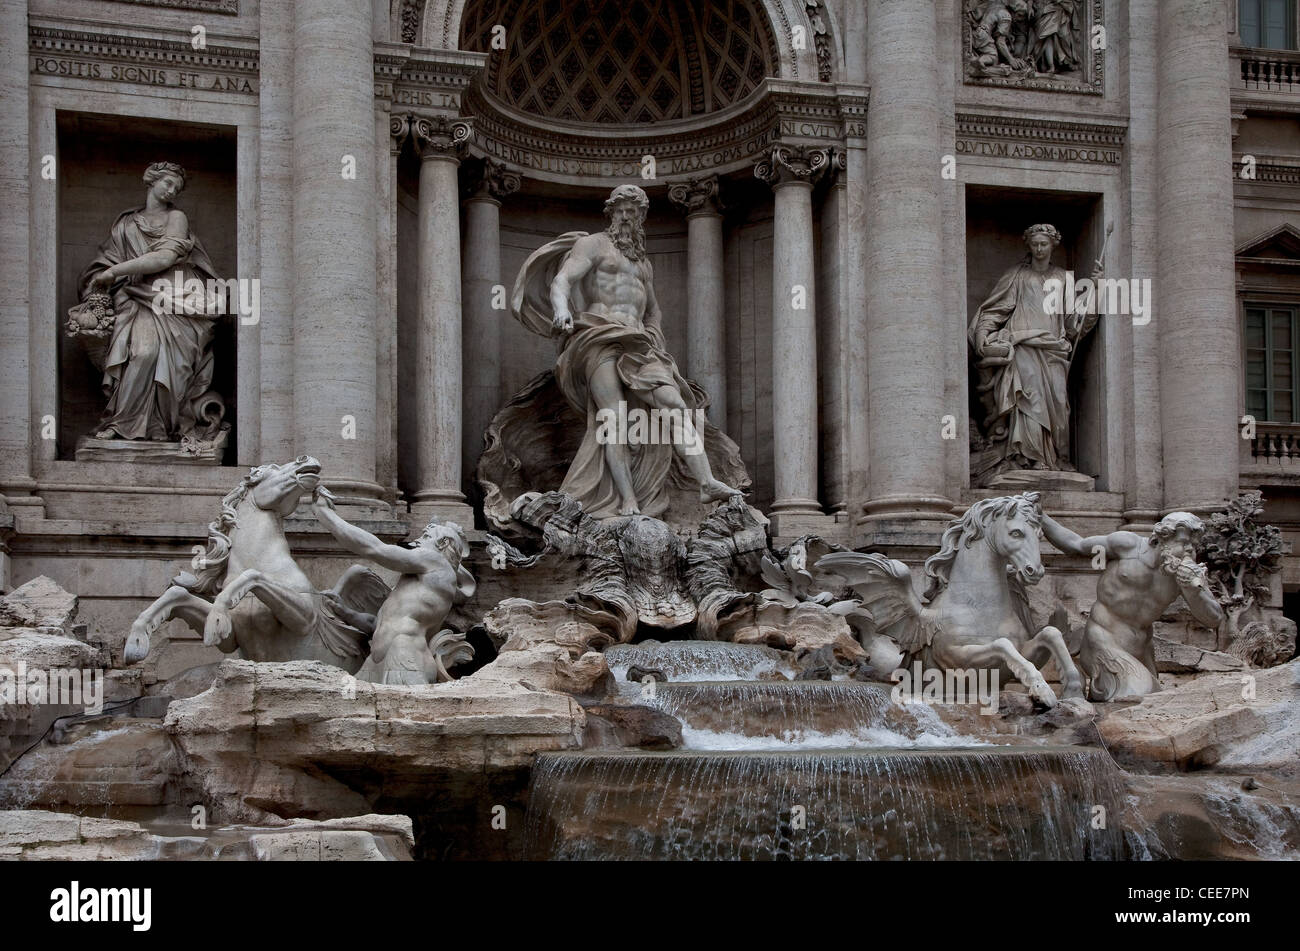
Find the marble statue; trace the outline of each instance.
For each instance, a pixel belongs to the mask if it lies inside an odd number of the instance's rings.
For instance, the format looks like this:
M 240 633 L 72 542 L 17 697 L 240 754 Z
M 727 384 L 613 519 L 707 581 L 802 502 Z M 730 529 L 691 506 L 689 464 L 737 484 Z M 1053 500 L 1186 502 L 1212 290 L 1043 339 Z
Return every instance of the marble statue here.
M 703 438 L 703 406 L 667 351 L 661 326 L 663 317 L 655 296 L 652 269 L 645 252 L 644 222 L 649 198 L 634 184 L 615 187 L 604 207 L 611 223 L 602 234 L 568 233 L 538 249 L 524 262 L 514 288 L 511 313 L 530 331 L 559 339 L 554 378 L 562 395 L 585 423 L 585 433 L 559 490 L 580 502 L 585 512 L 598 518 L 637 515 L 661 516 L 668 506 L 667 490 L 672 467 L 682 465 L 698 488 L 701 502 L 721 501 L 740 492 L 715 476 Z M 664 439 L 638 439 L 629 427 L 626 436 L 605 424 L 609 421 L 651 411 L 668 426 L 658 428 Z
M 1152 638 L 1154 622 L 1181 594 L 1196 620 L 1213 629 L 1223 621 L 1223 610 L 1209 587 L 1206 567 L 1195 560 L 1196 548 L 1204 531 L 1200 518 L 1185 512 L 1174 512 L 1162 518 L 1148 538 L 1126 530 L 1084 538 L 1044 515 L 1042 522 L 1044 536 L 1061 551 L 1088 557 L 1104 556 L 1105 566 L 1098 581 L 1096 600 L 1088 617 L 1078 659 L 1090 682 L 1089 699 L 1107 701 L 1122 697 L 1141 696 L 1159 690 Z
M 245 659 L 257 661 L 317 660 L 355 674 L 367 657 L 373 629 L 353 625 L 377 615 L 391 589 L 375 572 L 357 565 L 346 570 L 332 590 L 319 591 L 292 558 L 284 529 L 284 519 L 292 514 L 303 496 L 318 489 L 321 467 L 317 459 L 304 455 L 287 464 L 254 467 L 221 502 L 221 514 L 210 524 L 206 550 L 194 556 L 191 572 L 185 572 L 134 621 L 124 652 L 125 663 L 139 662 L 148 654 L 151 635 L 166 621 L 176 617 L 203 635 L 204 643 L 229 653 L 239 649 Z
M 1076 36 L 1081 36 L 1080 16 L 1082 0 L 1038 0 L 1035 6 L 1034 35 L 1031 57 L 1040 72 L 1050 74 L 1075 69 L 1079 64 L 1079 57 L 1076 51 Z
M 1011 45 L 1015 40 L 1013 33 L 1017 26 L 1023 26 L 1030 13 L 1028 0 L 990 0 L 982 4 L 968 4 L 968 14 L 972 19 L 971 40 L 972 54 L 978 66 L 985 70 L 1007 73 L 1024 71 L 1028 68 L 1028 60 L 1014 52 Z
M 600 519 L 587 513 L 577 500 L 561 492 L 525 493 L 512 506 L 516 520 L 541 532 L 543 548 L 535 555 L 527 557 L 502 539 L 488 535 L 489 551 L 505 555 L 507 564 L 516 567 L 532 567 L 545 556 L 554 553 L 581 560 L 583 583 L 569 599 L 575 618 L 603 632 L 611 644 L 631 641 L 639 624 L 662 629 L 672 629 L 695 621 L 696 608 L 685 587 L 686 546 L 666 523 L 643 514 Z
M 227 309 L 218 289 L 224 287 L 199 239 L 192 233 L 185 213 L 172 205 L 187 180 L 183 168 L 170 162 L 157 162 L 144 171 L 145 205 L 122 212 L 79 280 L 79 304 L 69 311 L 68 334 L 85 340 L 90 357 L 103 372 L 103 389 L 109 400 L 94 434 L 79 446 L 79 458 L 124 459 L 143 450 L 136 443 L 175 443 L 170 452 L 185 456 L 201 456 L 216 465 L 225 446 L 224 402 L 211 388 L 213 368 L 212 342 L 216 321 Z M 168 453 L 161 450 L 141 458 L 155 459 Z
M 1044 518 L 1037 492 L 987 499 L 975 503 L 944 532 L 940 551 L 924 562 L 930 583 L 924 599 L 916 593 L 906 564 L 875 553 L 833 552 L 818 559 L 815 569 L 827 578 L 846 583 L 859 595 L 878 632 L 892 638 L 903 652 L 905 667 L 919 661 L 924 667 L 945 670 L 994 670 L 1025 685 L 1035 703 L 1051 709 L 1059 702 L 1038 668 L 1053 658 L 1061 672 L 1064 698 L 1083 698 L 1083 683 L 1058 626 L 1036 626 L 1029 609 L 1027 587 L 1044 578 L 1038 533 Z
M 1026 260 L 1005 272 L 972 318 L 967 335 L 979 375 L 978 391 L 985 410 L 983 425 L 984 443 L 973 461 L 972 476 L 983 482 L 1007 470 L 1068 470 L 1069 417 L 1068 374 L 1078 342 L 1094 327 L 1099 315 L 1094 311 L 1078 313 L 1074 306 L 1053 306 L 1063 295 L 1047 282 L 1060 281 L 1062 287 L 1068 286 L 1067 271 L 1051 262 L 1052 251 L 1061 243 L 1061 234 L 1050 224 L 1034 224 L 1023 233 L 1029 252 Z M 1101 279 L 1101 260 L 1096 261 L 1092 280 Z
M 1084 13 L 1082 0 L 966 0 L 965 5 L 969 40 L 968 61 L 970 74 L 974 77 L 1016 78 L 1020 80 L 1049 77 L 1079 71 L 1082 65 L 1080 51 L 1084 42 Z
M 440 628 L 452 607 L 472 596 L 477 583 L 463 563 L 470 551 L 461 526 L 433 518 L 411 547 L 387 544 L 369 532 L 344 520 L 335 510 L 331 495 L 318 484 L 313 491 L 312 508 L 319 520 L 346 549 L 401 575 L 374 617 L 354 616 L 341 597 L 331 593 L 326 596 L 334 612 L 357 628 L 373 630 L 369 654 L 380 684 L 422 684 L 452 680 L 449 668 L 473 658 L 473 649 L 459 632 Z
M 485 619 L 489 633 L 520 626 L 550 627 L 557 642 L 579 639 L 583 649 L 601 649 L 611 643 L 626 643 L 643 630 L 688 632 L 697 639 L 766 644 L 803 654 L 827 646 L 840 660 L 855 661 L 865 656 L 854 640 L 843 611 L 836 611 L 828 596 L 810 591 L 804 569 L 808 550 L 825 551 L 825 543 L 810 535 L 781 550 L 771 548 L 766 519 L 737 495 L 718 505 L 685 537 L 663 521 L 642 514 L 601 519 L 586 514 L 575 498 L 556 492 L 521 495 L 514 505 L 517 522 L 534 527 L 542 536 L 542 549 L 530 557 L 497 536 L 488 535 L 488 550 L 511 568 L 531 568 L 551 553 L 580 560 L 582 583 L 562 602 L 532 603 L 516 597 L 499 603 Z M 755 591 L 760 580 L 774 587 Z

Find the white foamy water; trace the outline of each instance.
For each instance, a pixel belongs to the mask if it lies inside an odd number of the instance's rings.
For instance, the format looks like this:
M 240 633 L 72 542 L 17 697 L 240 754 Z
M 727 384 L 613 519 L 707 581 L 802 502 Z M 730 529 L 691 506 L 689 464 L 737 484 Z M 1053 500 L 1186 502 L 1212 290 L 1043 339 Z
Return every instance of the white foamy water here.
M 780 652 L 764 646 L 705 641 L 679 641 L 665 642 L 648 641 L 635 644 L 610 646 L 604 653 L 607 662 L 617 681 L 624 682 L 629 668 L 633 666 L 661 670 L 670 682 L 755 681 L 778 679 L 793 679 L 797 672 L 787 657 Z
M 929 748 L 981 747 L 992 745 L 975 738 L 956 735 L 950 732 L 936 734 L 924 731 L 913 736 L 883 728 L 873 728 L 857 731 L 844 730 L 827 733 L 814 730 L 785 730 L 780 737 L 773 735 L 753 736 L 737 733 L 697 729 L 683 725 L 683 749 L 701 751 L 760 751 L 839 750 L 892 748 L 912 749 Z

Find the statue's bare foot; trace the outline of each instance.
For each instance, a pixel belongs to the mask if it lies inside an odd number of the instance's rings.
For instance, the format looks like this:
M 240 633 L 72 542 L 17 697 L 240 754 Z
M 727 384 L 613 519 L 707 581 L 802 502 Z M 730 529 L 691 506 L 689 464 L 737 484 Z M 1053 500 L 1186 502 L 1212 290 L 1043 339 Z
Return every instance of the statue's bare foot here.
M 701 502 L 721 501 L 737 495 L 744 495 L 740 491 L 717 479 L 711 479 L 700 484 L 700 498 Z
M 95 434 L 95 438 L 99 439 L 108 440 L 119 438 L 119 434 L 111 427 L 99 431 Z

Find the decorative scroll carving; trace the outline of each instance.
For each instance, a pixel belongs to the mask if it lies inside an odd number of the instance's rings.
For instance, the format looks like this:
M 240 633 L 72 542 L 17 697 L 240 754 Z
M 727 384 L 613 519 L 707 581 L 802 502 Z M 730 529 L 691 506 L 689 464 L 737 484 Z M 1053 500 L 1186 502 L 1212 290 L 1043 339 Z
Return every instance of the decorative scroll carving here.
M 522 184 L 522 179 L 519 173 L 511 169 L 503 163 L 487 158 L 478 161 L 470 171 L 467 177 L 467 196 L 474 198 L 488 198 L 499 201 L 519 190 Z
M 778 144 L 773 146 L 768 156 L 755 164 L 754 173 L 757 178 L 765 182 L 774 189 L 793 182 L 815 183 L 830 166 L 832 161 L 831 149 L 823 147 Z
M 455 158 L 463 151 L 471 133 L 471 125 L 468 120 L 460 119 L 456 120 L 441 116 L 432 117 L 410 116 L 411 133 L 417 152 L 422 159 L 439 158 Z
M 672 184 L 669 189 L 669 199 L 684 210 L 687 215 L 703 213 L 714 214 L 721 214 L 723 206 L 719 192 L 719 181 L 717 176 L 708 176 L 703 178 L 694 178 L 687 181 Z

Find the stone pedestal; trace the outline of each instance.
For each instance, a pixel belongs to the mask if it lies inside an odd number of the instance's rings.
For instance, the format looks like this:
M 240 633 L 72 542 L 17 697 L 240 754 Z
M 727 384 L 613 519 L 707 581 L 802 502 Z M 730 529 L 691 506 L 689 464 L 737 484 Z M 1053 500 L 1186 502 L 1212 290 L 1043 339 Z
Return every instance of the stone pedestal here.
M 1003 491 L 1009 494 L 1015 494 L 1031 491 L 1064 491 L 1087 492 L 1092 491 L 1095 485 L 1094 478 L 1078 472 L 1051 470 L 1012 470 L 996 475 L 987 481 L 985 487 Z
M 169 441 L 81 438 L 77 442 L 75 457 L 77 462 L 147 463 L 218 466 L 222 464 L 228 441 L 228 430 L 222 430 L 210 440 L 198 441 Z

